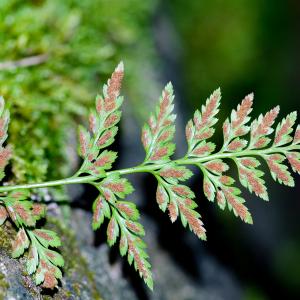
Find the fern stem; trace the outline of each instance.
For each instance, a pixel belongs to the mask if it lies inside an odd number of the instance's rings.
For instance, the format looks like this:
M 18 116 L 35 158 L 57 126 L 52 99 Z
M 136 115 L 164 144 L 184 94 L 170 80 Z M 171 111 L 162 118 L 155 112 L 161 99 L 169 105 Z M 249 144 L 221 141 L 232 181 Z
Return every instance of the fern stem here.
M 161 164 L 150 164 L 146 165 L 144 164 L 134 167 L 111 171 L 103 175 L 99 176 L 94 176 L 90 175 L 79 177 L 77 175 L 78 171 L 74 176 L 64 179 L 51 181 L 39 183 L 35 183 L 0 187 L 0 193 L 20 189 L 30 189 L 51 187 L 55 186 L 72 184 L 85 183 L 90 183 L 95 182 L 100 179 L 115 174 L 124 175 L 136 173 L 150 173 L 163 167 L 166 165 L 166 162 L 162 162 Z M 250 156 L 262 156 L 266 154 L 279 153 L 284 153 L 287 151 L 300 151 L 300 145 L 292 145 L 276 148 L 276 147 L 260 150 L 252 150 L 236 152 L 220 152 L 208 156 L 197 158 L 185 158 L 174 160 L 173 162 L 179 165 L 190 165 L 199 164 L 216 159 L 221 159 L 241 157 Z
M 260 150 L 249 150 L 245 151 L 243 150 L 239 152 L 219 152 L 211 155 L 198 158 L 189 158 L 179 159 L 175 161 L 178 164 L 186 165 L 190 165 L 200 163 L 202 163 L 216 159 L 221 159 L 232 158 L 250 156 L 262 156 L 266 154 L 280 153 L 284 153 L 288 151 L 294 151 L 292 150 L 299 151 L 300 149 L 300 145 L 288 145 L 290 146 L 282 147 L 277 147 Z
M 4 186 L 0 187 L 0 192 L 6 192 L 18 189 L 26 189 L 43 188 L 56 186 L 63 185 L 81 183 L 85 183 L 90 182 L 97 179 L 97 177 L 93 176 L 85 176 L 83 177 L 72 177 L 59 180 L 49 181 L 48 182 L 36 183 L 18 185 L 10 186 Z
M 83 183 L 91 183 L 96 181 L 102 178 L 104 178 L 110 175 L 117 174 L 123 175 L 135 173 L 144 173 L 161 168 L 164 165 L 152 165 L 144 166 L 140 166 L 134 167 L 108 172 L 104 175 L 96 176 L 91 175 L 79 177 L 75 175 L 71 177 L 58 180 L 50 181 L 39 183 L 34 183 L 18 185 L 4 186 L 0 186 L 0 193 L 7 192 L 14 190 L 21 189 L 27 189 L 44 188 L 65 185 Z

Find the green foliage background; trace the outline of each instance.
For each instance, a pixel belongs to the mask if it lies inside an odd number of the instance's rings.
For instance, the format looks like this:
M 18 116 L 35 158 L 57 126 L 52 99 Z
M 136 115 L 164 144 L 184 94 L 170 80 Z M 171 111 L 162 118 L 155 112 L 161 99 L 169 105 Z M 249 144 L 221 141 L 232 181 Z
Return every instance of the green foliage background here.
M 186 88 L 186 101 L 194 108 L 198 108 L 201 101 L 216 87 L 221 86 L 224 101 L 222 102 L 223 108 L 221 112 L 224 118 L 246 93 L 255 91 L 255 101 L 254 114 L 268 110 L 276 104 L 281 105 L 284 113 L 297 109 L 299 105 L 300 89 L 297 84 L 298 76 L 296 71 L 299 64 L 299 20 L 300 6 L 298 0 L 282 1 L 260 0 L 246 1 L 235 0 L 225 1 L 221 0 L 211 1 L 206 0 L 192 1 L 168 0 L 166 5 L 182 46 L 182 57 L 181 64 L 183 83 Z
M 5 0 L 0 2 L 0 62 L 15 61 L 31 56 L 43 54 L 49 55 L 46 62 L 36 66 L 19 68 L 12 70 L 0 70 L 0 92 L 5 98 L 10 107 L 13 120 L 10 126 L 10 142 L 14 147 L 13 172 L 18 182 L 48 180 L 70 174 L 71 161 L 70 149 L 66 148 L 70 141 L 79 117 L 87 115 L 87 110 L 92 104 L 97 90 L 121 59 L 126 61 L 126 92 L 130 99 L 139 99 L 145 95 L 145 84 L 149 89 L 154 82 L 149 73 L 148 83 L 134 84 L 150 63 L 154 63 L 154 47 L 149 32 L 149 21 L 155 6 L 155 1 L 126 0 L 122 1 L 90 0 L 81 1 L 75 0 L 33 0 L 29 1 L 15 0 Z M 142 110 L 141 106 L 131 105 L 138 110 Z

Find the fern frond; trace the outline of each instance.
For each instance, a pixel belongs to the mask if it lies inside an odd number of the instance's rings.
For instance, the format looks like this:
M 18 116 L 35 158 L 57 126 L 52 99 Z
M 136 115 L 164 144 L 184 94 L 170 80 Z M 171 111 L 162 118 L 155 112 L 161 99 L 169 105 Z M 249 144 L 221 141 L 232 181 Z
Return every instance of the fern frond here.
M 272 126 L 279 112 L 278 106 L 273 109 L 265 115 L 261 115 L 249 125 L 253 102 L 254 94 L 248 94 L 225 121 L 223 125 L 224 142 L 221 150 L 215 151 L 216 145 L 209 140 L 214 134 L 214 126 L 218 120 L 216 116 L 219 110 L 221 94 L 219 89 L 212 93 L 200 111 L 196 111 L 192 120 L 188 121 L 186 128 L 186 136 L 188 148 L 186 155 L 181 159 L 172 161 L 168 155 L 168 160 L 163 162 L 163 166 L 152 167 L 150 172 L 158 179 L 158 186 L 156 196 L 158 205 L 163 211 L 167 210 L 173 223 L 180 215 L 183 226 L 189 224 L 192 231 L 197 232 L 199 237 L 205 239 L 205 231 L 199 214 L 194 211 L 197 206 L 193 199 L 195 195 L 185 186 L 179 183 L 190 177 L 191 173 L 187 172 L 183 165 L 196 165 L 204 174 L 203 186 L 204 194 L 211 201 L 216 200 L 220 208 L 224 209 L 226 205 L 231 210 L 245 222 L 252 224 L 253 220 L 250 213 L 245 205 L 245 201 L 241 194 L 241 190 L 234 186 L 235 180 L 226 174 L 229 170 L 229 166 L 225 161 L 229 159 L 233 161 L 237 167 L 240 183 L 250 192 L 265 200 L 269 199 L 264 179 L 264 172 L 259 169 L 260 165 L 259 159 L 265 160 L 274 179 L 281 183 L 290 186 L 294 186 L 294 181 L 284 162 L 287 158 L 295 172 L 300 171 L 299 152 L 299 143 L 300 137 L 299 126 L 297 127 L 294 138 L 290 135 L 297 116 L 295 112 L 288 115 L 277 127 L 272 147 L 266 148 L 272 140 L 268 136 L 274 132 Z M 150 136 L 151 126 L 155 129 L 158 113 L 155 118 L 151 117 L 149 123 L 145 125 L 142 135 L 142 139 L 147 155 L 149 150 L 159 146 L 159 142 L 152 138 L 145 138 Z M 187 220 L 187 211 L 197 219 L 197 230 L 190 224 L 196 224 L 194 220 Z M 162 109 L 158 106 L 157 113 Z M 159 127 L 162 132 L 163 127 Z
M 218 204 L 223 210 L 227 202 L 229 209 L 234 211 L 234 213 L 247 223 L 252 223 L 252 218 L 248 210 L 244 204 L 245 200 L 240 196 L 241 192 L 238 188 L 232 187 L 234 181 L 231 177 L 224 175 L 229 169 L 228 165 L 223 160 L 230 159 L 236 164 L 238 171 L 240 183 L 252 193 L 264 200 L 269 199 L 265 182 L 263 178 L 264 172 L 259 170 L 260 162 L 258 159 L 262 159 L 266 161 L 271 173 L 272 177 L 280 183 L 290 186 L 294 186 L 294 181 L 287 166 L 283 163 L 287 158 L 295 172 L 299 172 L 299 127 L 297 127 L 294 138 L 291 135 L 297 114 L 294 112 L 288 115 L 277 127 L 274 138 L 274 141 L 271 147 L 267 148 L 272 139 L 268 137 L 274 130 L 272 126 L 279 112 L 279 107 L 277 106 L 265 115 L 261 115 L 249 125 L 250 117 L 249 115 L 252 110 L 253 98 L 253 94 L 247 95 L 237 109 L 232 111 L 230 118 L 227 118 L 223 125 L 224 142 L 220 151 L 214 153 L 211 151 L 202 151 L 200 156 L 191 159 L 179 160 L 181 164 L 194 164 L 200 168 L 204 175 L 204 180 L 203 187 L 206 197 L 211 201 L 217 200 Z M 195 135 L 190 134 L 192 126 L 192 121 L 189 121 L 187 127 L 187 135 L 188 151 L 185 158 L 191 158 L 190 153 L 190 145 L 196 144 L 198 141 Z M 247 139 L 250 132 L 249 143 Z M 213 112 L 211 117 L 216 116 Z M 204 145 L 210 144 L 206 141 Z M 213 128 L 209 130 L 213 133 Z
M 43 287 L 52 289 L 59 284 L 57 280 L 62 278 L 62 274 L 59 268 L 64 265 L 64 258 L 56 251 L 47 247 L 58 248 L 61 244 L 59 237 L 53 231 L 41 229 L 33 229 L 36 225 L 36 221 L 44 217 L 45 217 L 45 206 L 28 200 L 29 194 L 27 190 L 17 190 L 8 194 L 0 206 L 0 210 L 3 223 L 9 215 L 11 220 L 18 228 L 18 232 L 15 239 L 12 243 L 12 258 L 18 258 L 24 254 L 27 249 L 29 252 L 26 264 L 26 268 L 29 275 L 34 274 L 35 276 L 35 281 L 37 285 L 42 284 Z
M 118 199 L 124 199 L 125 197 L 133 192 L 133 187 L 127 179 L 121 177 L 117 174 L 107 177 L 99 183 L 95 184 L 100 193 L 93 206 L 93 229 L 99 229 L 105 218 L 110 219 L 107 229 L 107 241 L 109 246 L 113 246 L 120 237 L 119 248 L 121 256 L 125 256 L 127 254 L 129 264 L 134 263 L 135 268 L 148 286 L 152 289 L 153 285 L 152 275 L 150 270 L 151 266 L 147 260 L 148 256 L 145 250 L 146 245 L 141 238 L 145 234 L 143 226 L 138 221 L 140 215 L 136 205 L 130 202 Z
M 221 95 L 220 89 L 215 90 L 206 101 L 206 104 L 202 106 L 201 112 L 197 110 L 196 111 L 192 120 L 189 121 L 186 126 L 186 137 L 188 145 L 187 157 L 198 157 L 207 155 L 214 151 L 215 147 L 215 144 L 210 142 L 206 142 L 206 140 L 212 137 L 215 131 L 216 130 L 212 127 L 216 124 L 218 120 L 216 116 L 219 111 L 219 107 L 220 103 Z
M 144 125 L 142 132 L 142 142 L 145 149 L 146 153 L 145 163 L 159 163 L 163 161 L 168 161 L 170 157 L 175 151 L 175 145 L 172 141 L 175 132 L 175 128 L 174 123 L 176 116 L 172 112 L 174 108 L 173 101 L 174 98 L 173 93 L 173 87 L 171 83 L 168 83 L 162 93 L 160 100 L 159 105 L 156 110 L 156 113 L 150 116 L 148 123 Z
M 237 170 L 239 183 L 251 193 L 267 201 L 269 198 L 263 172 L 260 168 L 264 160 L 274 179 L 280 183 L 291 187 L 295 184 L 291 171 L 300 173 L 300 126 L 298 125 L 293 136 L 293 127 L 296 123 L 297 113 L 293 112 L 281 121 L 274 130 L 273 125 L 279 113 L 278 106 L 250 123 L 250 114 L 252 110 L 253 94 L 246 96 L 223 124 L 223 144 L 218 151 L 216 146 L 210 139 L 214 135 L 220 105 L 221 93 L 219 88 L 213 92 L 202 107 L 194 113 L 193 118 L 187 122 L 185 131 L 187 143 L 187 152 L 183 158 L 172 160 L 176 145 L 173 141 L 175 130 L 174 98 L 172 83 L 167 84 L 163 91 L 156 110 L 142 130 L 142 143 L 146 153 L 144 162 L 138 166 L 120 170 L 110 170 L 117 157 L 117 153 L 106 148 L 113 143 L 118 130 L 117 126 L 121 117 L 120 107 L 123 101 L 120 92 L 124 71 L 123 63 L 119 63 L 103 90 L 102 95 L 97 95 L 94 109 L 89 116 L 89 129 L 79 126 L 79 143 L 78 152 L 83 161 L 82 165 L 73 177 L 48 182 L 15 186 L 1 186 L 0 191 L 4 196 L 0 196 L 0 225 L 9 219 L 14 223 L 18 230 L 13 246 L 13 257 L 20 257 L 27 251 L 29 252 L 26 264 L 28 274 L 34 274 L 36 283 L 48 288 L 54 288 L 62 276 L 60 268 L 64 265 L 62 256 L 52 248 L 58 248 L 61 242 L 58 236 L 52 231 L 36 228 L 37 221 L 45 216 L 45 206 L 29 200 L 29 189 L 76 183 L 88 183 L 97 188 L 99 193 L 93 204 L 92 229 L 100 229 L 106 217 L 108 221 L 107 232 L 107 241 L 110 247 L 118 243 L 121 256 L 127 256 L 128 263 L 133 265 L 148 286 L 153 289 L 153 282 L 151 268 L 146 251 L 146 245 L 142 238 L 145 234 L 144 228 L 139 221 L 140 214 L 135 204 L 126 199 L 134 190 L 130 182 L 122 176 L 127 174 L 145 172 L 152 174 L 157 180 L 156 200 L 160 209 L 168 214 L 172 223 L 179 219 L 184 227 L 188 227 L 199 238 L 206 240 L 206 231 L 203 224 L 194 192 L 185 183 L 194 174 L 185 166 L 194 165 L 200 169 L 203 174 L 203 193 L 209 201 L 216 202 L 223 211 L 226 207 L 244 222 L 253 224 L 252 216 L 245 204 L 245 200 L 233 177 L 228 160 L 232 161 Z M 11 155 L 11 147 L 4 146 L 7 136 L 7 129 L 9 121 L 9 112 L 4 107 L 4 100 L 0 97 L 0 179 L 4 177 L 4 169 Z
M 49 247 L 57 247 L 61 245 L 61 241 L 55 232 L 49 230 L 39 229 L 29 230 L 27 231 L 31 241 L 31 244 L 29 252 L 29 256 L 26 267 L 29 274 L 35 274 L 35 278 L 36 284 L 42 284 L 43 287 L 48 288 L 52 288 L 58 285 L 58 281 L 57 280 L 62 278 L 62 273 L 60 267 L 64 267 L 64 260 L 62 256 L 57 252 L 53 250 L 49 249 Z
M 224 122 L 223 127 L 224 142 L 223 147 L 224 151 L 234 152 L 236 151 L 240 151 L 246 147 L 248 143 L 246 139 L 242 139 L 239 137 L 246 135 L 250 131 L 250 127 L 245 125 L 250 121 L 249 115 L 252 110 L 253 98 L 253 94 L 249 94 L 251 95 L 246 96 L 240 105 L 238 105 L 237 109 L 232 111 L 230 120 L 229 118 Z
M 105 174 L 105 170 L 110 169 L 117 156 L 116 152 L 106 150 L 100 151 L 113 143 L 118 130 L 117 125 L 121 117 L 121 112 L 119 109 L 123 101 L 123 97 L 120 96 L 120 92 L 124 71 L 123 63 L 121 62 L 116 68 L 111 77 L 103 88 L 103 95 L 96 95 L 95 108 L 90 114 L 89 119 L 89 130 L 79 125 L 79 142 L 80 146 L 78 150 L 79 154 L 84 160 L 80 169 L 77 174 L 81 174 L 86 173 L 97 176 Z
M 251 125 L 251 129 L 250 140 L 249 149 L 260 149 L 265 147 L 270 143 L 271 139 L 267 136 L 271 134 L 274 130 L 272 127 L 278 115 L 280 110 L 279 106 L 276 106 L 275 108 L 271 110 L 263 116 L 262 114 L 260 115 L 258 119 L 253 121 Z

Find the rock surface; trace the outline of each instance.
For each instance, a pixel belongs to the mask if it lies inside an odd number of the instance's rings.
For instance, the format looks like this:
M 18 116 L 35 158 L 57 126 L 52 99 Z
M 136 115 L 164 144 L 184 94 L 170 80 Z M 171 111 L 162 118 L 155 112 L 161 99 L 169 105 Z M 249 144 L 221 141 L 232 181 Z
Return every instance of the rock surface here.
M 108 250 L 105 246 L 98 250 L 90 245 L 85 246 L 79 242 L 85 242 L 82 237 L 86 237 L 87 228 L 89 227 L 89 222 L 85 223 L 87 216 L 83 218 L 87 213 L 80 213 L 81 223 L 73 222 L 73 224 L 80 224 L 80 230 L 71 231 L 63 226 L 58 220 L 51 218 L 46 225 L 46 228 L 53 229 L 61 236 L 62 242 L 61 252 L 65 259 L 64 276 L 59 287 L 53 291 L 45 291 L 35 285 L 32 277 L 27 275 L 24 266 L 25 259 L 12 259 L 10 255 L 11 247 L 10 240 L 16 233 L 15 229 L 8 223 L 1 227 L 0 232 L 0 300 L 5 299 L 9 300 L 18 299 L 58 299 L 81 299 L 88 300 L 93 299 L 97 300 L 108 299 L 114 299 L 135 300 L 134 296 L 130 291 L 126 285 L 126 281 L 121 279 L 116 281 L 111 275 L 113 271 L 108 262 Z M 76 221 L 76 212 L 74 218 Z M 74 232 L 78 233 L 77 237 Z M 92 236 L 91 231 L 89 236 Z
M 52 217 L 45 226 L 56 230 L 61 236 L 63 243 L 61 251 L 65 259 L 64 276 L 59 288 L 53 292 L 43 291 L 35 285 L 31 277 L 27 275 L 24 266 L 24 259 L 19 260 L 10 258 L 10 239 L 15 233 L 14 228 L 8 223 L 1 227 L 0 232 L 1 236 L 0 243 L 0 299 L 10 300 L 17 299 L 87 299 L 124 300 L 135 300 L 139 299 L 148 300 L 196 300 L 241 299 L 241 294 L 237 284 L 227 271 L 223 269 L 210 257 L 205 254 L 198 267 L 203 274 L 201 284 L 192 278 L 181 269 L 165 250 L 161 248 L 157 242 L 157 234 L 154 223 L 146 218 L 144 223 L 148 230 L 146 239 L 149 246 L 149 252 L 153 266 L 155 285 L 153 293 L 142 287 L 142 291 L 138 291 L 134 285 L 126 278 L 122 269 L 123 260 L 118 258 L 112 265 L 110 261 L 110 251 L 106 245 L 94 246 L 94 235 L 90 227 L 90 214 L 81 209 L 72 209 L 71 230 L 66 228 Z

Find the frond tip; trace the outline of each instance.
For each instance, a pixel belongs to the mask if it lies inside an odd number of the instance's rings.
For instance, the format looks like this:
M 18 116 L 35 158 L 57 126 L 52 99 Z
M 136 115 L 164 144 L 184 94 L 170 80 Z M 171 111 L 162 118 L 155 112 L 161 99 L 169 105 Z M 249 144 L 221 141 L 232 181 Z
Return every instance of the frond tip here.
M 201 112 L 198 110 L 195 111 L 193 119 L 189 121 L 186 126 L 186 137 L 188 145 L 188 149 L 187 154 L 190 157 L 198 157 L 208 155 L 215 150 L 215 144 L 210 142 L 206 142 L 206 140 L 212 137 L 215 131 L 216 130 L 212 127 L 217 123 L 218 119 L 216 117 L 219 111 L 220 102 L 221 98 L 221 91 L 219 87 L 218 89 L 214 91 L 206 101 L 205 105 L 202 105 Z
M 174 108 L 173 99 L 174 101 L 173 91 L 173 87 L 171 83 L 168 83 L 164 89 L 161 96 L 160 100 L 159 105 L 156 110 L 156 114 L 151 115 L 147 124 L 144 125 L 142 132 L 142 142 L 146 152 L 145 162 L 150 163 L 159 163 L 163 161 L 168 161 L 170 156 L 174 153 L 175 149 L 175 145 L 172 141 L 175 131 L 174 120 L 175 122 L 176 115 L 172 113 Z
M 121 87 L 124 74 L 124 67 L 123 62 L 120 62 L 111 76 L 111 77 L 103 87 L 103 95 L 96 95 L 95 109 L 90 112 L 89 119 L 89 130 L 79 125 L 79 147 L 78 152 L 84 161 L 80 169 L 76 174 L 83 174 L 87 173 L 92 175 L 99 176 L 105 174 L 105 170 L 110 169 L 118 154 L 112 151 L 103 150 L 112 144 L 118 131 L 118 127 L 117 126 L 121 118 L 121 110 L 119 109 L 123 101 L 123 97 L 120 96 Z

